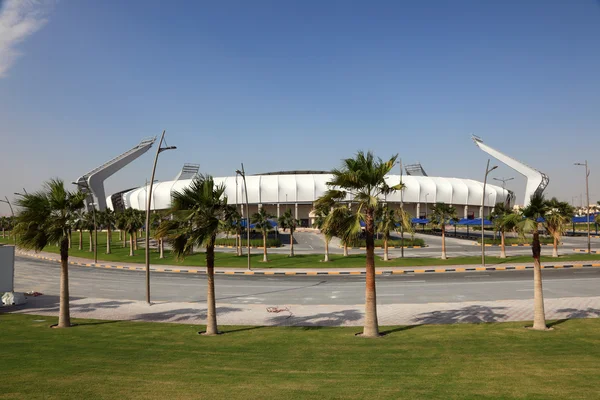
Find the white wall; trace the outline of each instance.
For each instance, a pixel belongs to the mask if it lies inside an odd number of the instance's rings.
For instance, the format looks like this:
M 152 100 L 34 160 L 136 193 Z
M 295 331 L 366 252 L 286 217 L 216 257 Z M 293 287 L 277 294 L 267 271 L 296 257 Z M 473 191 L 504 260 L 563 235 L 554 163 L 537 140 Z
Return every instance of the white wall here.
M 0 292 L 13 292 L 14 276 L 14 246 L 0 246 Z

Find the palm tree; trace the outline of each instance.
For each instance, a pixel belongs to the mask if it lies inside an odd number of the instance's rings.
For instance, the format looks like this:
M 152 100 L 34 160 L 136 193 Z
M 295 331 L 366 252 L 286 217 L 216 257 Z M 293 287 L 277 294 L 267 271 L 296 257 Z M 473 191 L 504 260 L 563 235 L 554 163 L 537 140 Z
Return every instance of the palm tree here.
M 107 229 L 106 250 L 106 254 L 111 254 L 112 231 L 115 226 L 117 217 L 114 211 L 110 209 L 105 209 L 107 210 L 101 212 L 97 212 L 97 217 L 99 217 L 99 224 L 103 226 Z
M 291 209 L 287 209 L 285 213 L 278 218 L 278 223 L 285 233 L 286 228 L 290 230 L 290 257 L 294 257 L 294 250 L 293 246 L 294 244 L 294 240 L 293 235 L 299 222 L 293 215 Z
M 542 282 L 541 267 L 540 259 L 541 253 L 541 247 L 539 238 L 538 219 L 544 218 L 548 210 L 547 203 L 542 194 L 534 194 L 531 198 L 530 204 L 523 210 L 523 215 L 525 219 L 519 223 L 519 229 L 522 235 L 528 232 L 533 232 L 532 249 L 532 254 L 534 261 L 534 318 L 533 329 L 538 330 L 544 330 L 548 329 L 546 325 L 545 317 Z
M 71 216 L 70 225 L 72 229 L 76 229 L 79 233 L 78 244 L 78 250 L 82 251 L 83 243 L 83 233 L 84 227 L 85 211 L 82 209 L 74 211 Z
M 138 211 L 131 208 L 127 208 L 123 213 L 123 228 L 126 233 L 129 234 L 130 240 L 130 251 L 129 256 L 134 256 L 134 236 L 139 229 L 144 225 L 144 222 L 140 215 Z
M 326 207 L 316 209 L 315 214 L 315 218 L 313 223 L 313 227 L 319 229 L 324 236 L 325 244 L 325 254 L 323 262 L 329 262 L 329 244 L 334 235 L 331 230 L 326 228 L 326 222 L 330 212 L 330 209 Z
M 274 216 L 268 213 L 264 207 L 261 207 L 258 212 L 253 214 L 251 217 L 251 221 L 255 226 L 255 228 L 261 231 L 263 239 L 263 262 L 268 262 L 267 249 L 267 241 L 268 233 L 273 227 L 270 220 L 272 218 L 274 218 Z
M 60 294 L 59 319 L 57 327 L 62 328 L 70 326 L 68 267 L 69 252 L 68 247 L 68 231 L 73 214 L 83 207 L 85 198 L 84 194 L 80 192 L 70 192 L 65 189 L 63 181 L 58 179 L 54 179 L 45 183 L 43 190 L 33 193 L 27 193 L 19 197 L 17 204 L 20 208 L 16 229 L 18 233 L 18 246 L 27 249 L 41 251 L 50 243 L 58 242 L 60 246 L 61 272 L 60 277 Z
M 167 237 L 177 258 L 182 259 L 188 254 L 194 246 L 204 245 L 206 249 L 207 281 L 207 320 L 206 335 L 218 335 L 214 279 L 215 253 L 215 244 L 221 221 L 226 220 L 233 208 L 227 205 L 227 198 L 223 196 L 225 188 L 222 184 L 216 187 L 212 177 L 200 175 L 193 180 L 191 185 L 180 192 L 174 192 L 172 196 L 172 204 L 171 211 L 176 217 L 177 221 L 166 221 L 161 226 L 161 235 Z
M 94 228 L 95 230 L 94 217 L 93 212 L 87 212 L 84 214 L 83 223 L 84 229 L 88 231 L 89 235 L 89 252 L 93 252 L 94 251 L 93 247 L 94 245 L 93 236 Z
M 555 198 L 552 199 L 546 202 L 547 211 L 544 218 L 545 220 L 544 225 L 549 234 L 553 237 L 553 257 L 558 257 L 558 244 L 563 234 L 564 234 L 574 212 L 573 207 L 567 202 L 562 202 Z
M 125 248 L 126 246 L 126 232 L 125 232 L 126 222 L 127 218 L 126 217 L 125 211 L 121 211 L 117 213 L 116 213 L 115 217 L 116 223 L 115 222 L 116 227 L 119 231 L 119 239 L 122 240 L 122 247 Z M 124 235 L 123 236 L 124 231 L 125 233 Z
M 383 261 L 389 261 L 388 247 L 388 243 L 391 236 L 391 232 L 396 231 L 399 225 L 402 224 L 405 230 L 409 232 L 412 230 L 412 225 L 410 221 L 410 217 L 408 213 L 401 209 L 394 210 L 386 204 L 379 206 L 376 212 L 376 216 L 377 224 L 376 228 L 378 232 L 382 234 L 384 242 L 384 256 Z M 400 245 L 404 246 L 404 242 Z
M 458 221 L 456 210 L 452 205 L 445 204 L 445 203 L 438 202 L 432 206 L 430 214 L 430 223 L 434 226 L 438 226 L 441 228 L 442 238 L 442 254 L 441 259 L 446 261 L 447 257 L 446 255 L 445 236 L 445 229 L 446 225 L 452 221 Z
M 8 225 L 8 218 L 3 216 L 4 217 L 0 217 L 0 224 L 2 228 L 2 238 L 5 238 L 5 230 Z
M 387 161 L 380 159 L 376 160 L 371 152 L 366 153 L 359 151 L 355 157 L 344 159 L 341 168 L 332 170 L 332 179 L 328 184 L 329 188 L 322 197 L 317 200 L 317 204 L 328 205 L 332 203 L 338 204 L 346 201 L 347 196 L 351 194 L 356 211 L 353 211 L 354 217 L 354 222 L 346 226 L 346 232 L 351 234 L 359 230 L 361 221 L 365 223 L 366 248 L 366 279 L 365 302 L 365 322 L 362 336 L 375 337 L 379 336 L 376 299 L 375 270 L 374 242 L 375 226 L 375 211 L 380 198 L 404 187 L 403 183 L 390 187 L 385 180 L 385 176 L 392 168 L 396 161 L 397 155 L 392 157 Z
M 495 230 L 500 232 L 501 242 L 501 253 L 500 258 L 506 258 L 505 236 L 506 232 L 514 231 L 522 220 L 522 216 L 518 213 L 516 213 L 503 203 L 497 203 L 492 212 L 490 218 L 494 226 Z

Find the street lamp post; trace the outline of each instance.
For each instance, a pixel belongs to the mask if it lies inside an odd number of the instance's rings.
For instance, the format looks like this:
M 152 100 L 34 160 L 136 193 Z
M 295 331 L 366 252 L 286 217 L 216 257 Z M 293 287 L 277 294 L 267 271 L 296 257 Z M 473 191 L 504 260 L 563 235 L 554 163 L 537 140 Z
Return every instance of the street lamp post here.
M 401 243 L 401 258 L 404 258 L 404 219 L 403 198 L 403 188 L 401 188 L 400 193 L 400 200 L 401 216 L 402 220 L 400 225 Z M 400 158 L 399 162 L 400 170 L 400 183 L 402 186 L 403 180 L 403 168 L 402 161 Z
M 485 248 L 484 237 L 485 239 L 484 232 L 484 212 L 486 192 L 487 177 L 489 173 L 497 168 L 497 166 L 493 166 L 490 170 L 490 167 L 489 169 L 490 159 L 488 159 L 485 173 L 483 190 L 482 195 L 482 205 L 480 219 L 481 217 L 481 246 L 482 262 L 482 266 L 485 267 Z
M 151 305 L 150 296 L 150 262 L 149 239 L 149 225 L 151 204 L 152 194 L 152 190 L 159 153 L 167 150 L 176 149 L 176 146 L 171 146 L 161 147 L 163 142 L 166 130 L 163 130 L 156 153 L 153 165 L 149 189 L 147 193 L 145 228 L 145 253 L 146 275 L 146 300 L 147 304 Z
M 591 242 L 590 237 L 591 239 L 590 222 L 590 210 L 589 203 L 590 205 L 589 194 L 589 177 L 590 173 L 587 160 L 586 159 L 585 163 L 575 163 L 575 165 L 580 166 L 584 166 L 586 175 L 586 199 L 587 203 L 586 205 L 587 227 L 587 249 L 589 255 L 591 251 Z
M 251 271 L 251 257 L 250 234 L 250 215 L 248 195 L 246 180 L 244 167 L 242 162 L 241 164 L 241 171 L 236 169 L 236 174 L 241 175 L 243 180 L 246 200 L 246 204 L 247 224 L 246 229 L 247 227 L 247 269 Z

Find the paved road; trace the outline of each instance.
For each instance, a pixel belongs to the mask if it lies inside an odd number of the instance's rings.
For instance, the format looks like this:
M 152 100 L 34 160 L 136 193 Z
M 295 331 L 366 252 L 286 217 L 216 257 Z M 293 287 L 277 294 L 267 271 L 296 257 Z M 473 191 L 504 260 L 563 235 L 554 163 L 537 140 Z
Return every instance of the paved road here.
M 532 270 L 525 271 L 430 274 L 378 276 L 378 303 L 385 304 L 482 301 L 531 299 L 533 294 L 532 285 Z M 342 305 L 361 304 L 364 300 L 364 277 L 358 276 L 271 277 L 261 276 L 216 276 L 218 302 L 233 304 L 259 304 Z M 70 267 L 71 296 L 91 297 L 122 300 L 144 300 L 145 275 L 141 272 Z M 572 270 L 543 270 L 545 298 L 590 297 L 600 295 L 600 268 Z M 190 275 L 158 273 L 152 275 L 152 298 L 156 301 L 204 301 L 205 291 L 205 277 L 201 275 Z M 16 257 L 16 291 L 37 291 L 50 295 L 58 295 L 59 265 L 51 262 L 23 257 Z

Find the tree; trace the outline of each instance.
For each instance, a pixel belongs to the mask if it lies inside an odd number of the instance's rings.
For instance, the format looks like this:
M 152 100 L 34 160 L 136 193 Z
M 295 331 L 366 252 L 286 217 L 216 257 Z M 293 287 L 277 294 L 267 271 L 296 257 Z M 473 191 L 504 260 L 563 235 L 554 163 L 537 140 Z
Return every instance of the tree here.
M 317 204 L 328 205 L 332 203 L 337 204 L 345 202 L 348 196 L 352 195 L 354 222 L 345 226 L 346 233 L 351 234 L 360 229 L 360 221 L 365 222 L 366 250 L 366 278 L 365 301 L 365 321 L 362 335 L 366 337 L 379 337 L 376 298 L 374 245 L 375 223 L 375 211 L 381 197 L 403 188 L 403 183 L 391 187 L 386 183 L 385 176 L 392 169 L 396 162 L 397 155 L 385 161 L 380 158 L 376 160 L 371 152 L 366 153 L 359 151 L 354 158 L 343 159 L 341 168 L 332 170 L 332 179 L 327 184 L 329 188 L 322 197 L 317 200 Z
M 227 205 L 227 199 L 224 195 L 225 187 L 221 184 L 216 187 L 212 177 L 200 175 L 194 179 L 189 187 L 185 188 L 180 192 L 174 192 L 172 196 L 172 206 L 170 211 L 174 214 L 176 220 L 164 222 L 159 229 L 161 233 L 171 244 L 174 253 L 178 259 L 183 259 L 196 246 L 204 245 L 206 249 L 207 281 L 207 322 L 206 335 L 218 335 L 214 279 L 215 253 L 215 244 L 221 221 L 226 220 L 234 208 Z
M 545 220 L 544 225 L 549 234 L 553 237 L 553 257 L 558 257 L 558 244 L 562 236 L 565 232 L 574 212 L 573 207 L 567 202 L 562 202 L 555 198 L 553 198 L 546 202 L 546 213 L 544 218 Z
M 71 326 L 70 319 L 69 298 L 68 263 L 69 252 L 68 247 L 68 230 L 74 214 L 84 206 L 85 194 L 78 192 L 70 192 L 65 189 L 63 181 L 58 179 L 54 179 L 45 183 L 43 190 L 33 193 L 27 193 L 19 197 L 17 204 L 20 209 L 15 230 L 18 234 L 18 247 L 41 252 L 50 243 L 59 243 L 61 264 L 59 318 L 57 327 L 62 328 Z
M 130 251 L 129 256 L 134 256 L 134 236 L 139 229 L 143 226 L 145 222 L 141 215 L 138 211 L 131 208 L 127 208 L 123 213 L 123 218 L 122 225 L 124 230 L 130 237 Z
M 267 241 L 268 233 L 273 227 L 270 220 L 272 218 L 274 218 L 274 216 L 268 213 L 264 207 L 261 207 L 258 212 L 253 214 L 251 217 L 251 221 L 255 226 L 255 228 L 261 231 L 263 239 L 263 262 L 268 262 L 267 249 Z
M 395 210 L 387 204 L 378 206 L 376 213 L 377 227 L 376 225 L 377 232 L 381 233 L 384 241 L 384 261 L 389 261 L 388 247 L 388 243 L 391 236 L 391 232 L 397 231 L 398 226 L 403 225 L 404 229 L 411 233 L 412 229 L 412 225 L 410 219 L 410 215 L 402 209 Z M 400 244 L 404 247 L 404 242 Z
M 93 252 L 95 250 L 93 249 L 94 243 L 93 238 L 93 234 L 95 227 L 94 220 L 94 216 L 93 212 L 90 211 L 83 214 L 84 216 L 82 221 L 83 227 L 83 229 L 87 230 L 89 234 L 89 252 Z
M 315 218 L 313 223 L 313 227 L 319 229 L 324 236 L 325 246 L 325 253 L 323 262 L 329 262 L 329 244 L 333 236 L 334 236 L 332 231 L 326 228 L 326 220 L 330 213 L 330 209 L 326 207 L 322 207 L 315 210 Z
M 99 225 L 103 226 L 107 230 L 106 249 L 106 254 L 111 254 L 112 231 L 115 227 L 117 216 L 115 212 L 110 209 L 106 209 L 105 211 L 97 212 L 98 221 Z
M 293 215 L 291 209 L 287 209 L 278 219 L 278 223 L 285 233 L 288 228 L 290 232 L 290 257 L 294 257 L 294 238 L 293 236 L 299 222 Z
M 534 194 L 531 198 L 530 203 L 523 211 L 524 220 L 520 222 L 518 228 L 522 235 L 529 232 L 533 233 L 532 247 L 532 256 L 534 260 L 534 318 L 533 329 L 538 330 L 547 330 L 545 318 L 540 258 L 541 254 L 541 247 L 539 238 L 538 219 L 544 218 L 548 210 L 546 202 L 542 194 Z
M 522 219 L 521 215 L 515 212 L 503 203 L 497 203 L 492 212 L 490 218 L 496 231 L 500 232 L 501 240 L 501 253 L 500 258 L 506 258 L 505 241 L 505 232 L 514 231 Z
M 447 258 L 446 254 L 445 237 L 445 229 L 446 225 L 452 221 L 458 221 L 456 210 L 452 205 L 445 204 L 445 203 L 438 202 L 432 206 L 430 213 L 430 223 L 434 226 L 438 226 L 441 228 L 442 238 L 442 254 L 441 259 L 446 260 Z
M 125 230 L 127 218 L 125 211 L 121 211 L 116 213 L 115 218 L 116 222 L 115 223 L 116 228 L 119 230 L 119 237 L 121 241 L 122 239 L 122 247 L 125 248 L 126 246 L 126 238 L 127 234 L 126 234 Z M 125 233 L 123 236 L 124 231 Z
M 4 217 L 0 217 L 0 223 L 2 230 L 2 238 L 5 238 L 5 230 L 8 226 L 8 218 L 3 216 Z
M 69 222 L 71 228 L 77 230 L 79 234 L 78 243 L 78 250 L 82 251 L 83 243 L 83 231 L 85 227 L 85 222 L 84 224 L 85 216 L 85 212 L 82 208 L 72 213 L 71 218 Z

